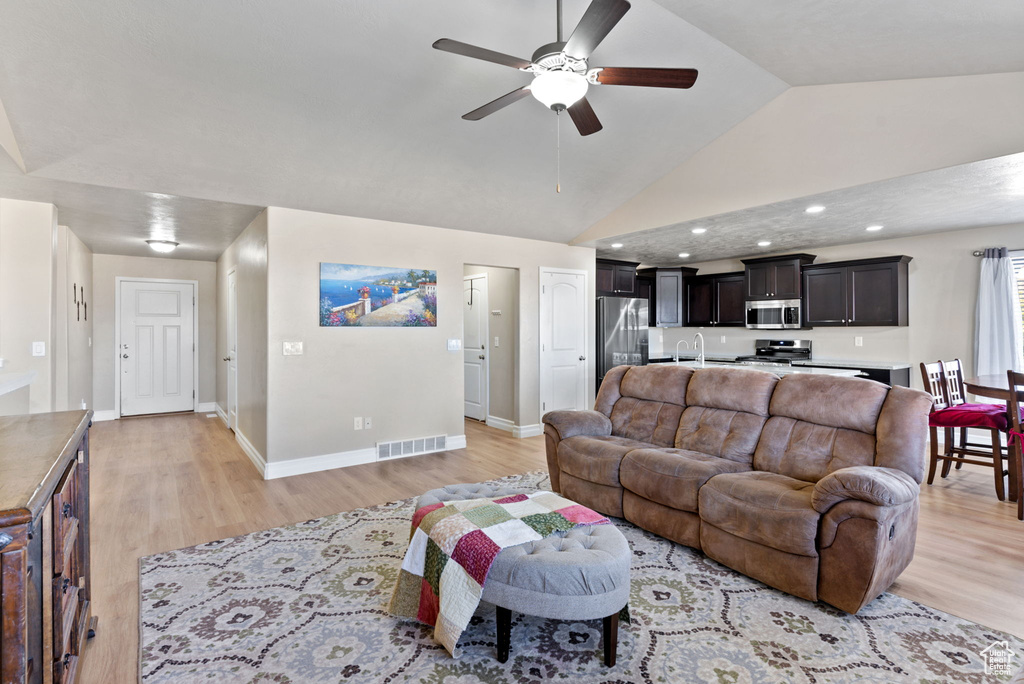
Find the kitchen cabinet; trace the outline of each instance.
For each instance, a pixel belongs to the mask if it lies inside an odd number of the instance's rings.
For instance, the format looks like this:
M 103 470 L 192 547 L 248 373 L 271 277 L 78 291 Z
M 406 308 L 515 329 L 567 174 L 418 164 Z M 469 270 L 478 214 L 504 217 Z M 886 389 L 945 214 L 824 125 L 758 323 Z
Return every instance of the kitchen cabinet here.
M 653 326 L 656 309 L 656 269 L 652 268 L 646 269 L 638 269 L 636 277 L 636 289 L 635 298 L 648 300 L 648 316 L 649 324 Z
M 745 267 L 745 300 L 800 299 L 802 290 L 802 280 L 801 275 L 803 266 L 812 263 L 816 257 L 809 254 L 792 254 L 779 257 L 769 257 L 743 260 Z
M 744 297 L 745 291 L 745 274 L 742 272 L 687 277 L 684 279 L 686 292 L 684 318 L 687 326 L 743 327 L 745 323 Z
M 804 320 L 806 326 L 908 326 L 908 266 L 911 256 L 897 256 L 810 265 L 803 268 Z
M 596 259 L 596 288 L 598 296 L 615 296 L 632 297 L 636 296 L 636 269 L 639 263 L 604 259 Z
M 650 298 L 649 325 L 653 327 L 682 327 L 685 321 L 685 278 L 697 274 L 697 269 L 682 267 L 668 268 L 644 269 L 638 272 L 638 296 L 643 297 L 641 282 L 649 278 L 654 288 Z

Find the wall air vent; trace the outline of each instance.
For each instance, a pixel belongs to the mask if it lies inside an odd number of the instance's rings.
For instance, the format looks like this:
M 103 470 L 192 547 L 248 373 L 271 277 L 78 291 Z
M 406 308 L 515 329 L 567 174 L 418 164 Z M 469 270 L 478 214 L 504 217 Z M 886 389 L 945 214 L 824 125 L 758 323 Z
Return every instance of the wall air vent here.
M 445 450 L 447 440 L 445 435 L 434 436 L 387 442 L 378 442 L 376 448 L 378 460 L 390 459 L 436 452 Z

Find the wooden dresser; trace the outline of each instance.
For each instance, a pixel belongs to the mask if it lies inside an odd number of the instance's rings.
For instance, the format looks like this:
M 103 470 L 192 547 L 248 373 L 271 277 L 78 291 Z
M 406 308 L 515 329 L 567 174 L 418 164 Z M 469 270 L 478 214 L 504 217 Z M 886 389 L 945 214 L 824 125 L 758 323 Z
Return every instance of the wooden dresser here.
M 76 681 L 80 653 L 95 624 L 90 607 L 89 498 L 89 431 L 93 411 L 74 411 L 0 418 L 0 626 L 0 684 L 63 684 Z

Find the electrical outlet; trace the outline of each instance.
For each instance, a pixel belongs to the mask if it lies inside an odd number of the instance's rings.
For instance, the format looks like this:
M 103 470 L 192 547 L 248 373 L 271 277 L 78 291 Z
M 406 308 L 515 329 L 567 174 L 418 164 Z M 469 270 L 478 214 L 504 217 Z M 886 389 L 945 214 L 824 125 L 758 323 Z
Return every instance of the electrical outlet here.
M 855 346 L 860 347 L 864 346 L 863 345 L 863 337 L 861 336 L 855 336 Z
M 2 358 L 0 358 L 0 368 L 3 368 L 6 362 L 6 360 Z
M 283 344 L 283 355 L 303 355 L 303 341 L 285 341 Z
M 366 430 L 372 429 L 372 418 L 370 417 L 365 417 L 363 421 L 363 425 L 364 429 L 368 429 Z
M 363 430 L 363 417 L 354 417 L 354 430 Z
M 721 336 L 720 337 L 720 343 L 725 344 L 726 342 L 726 337 L 727 336 L 723 335 Z
M 85 410 L 86 408 L 87 410 L 87 403 L 85 399 L 81 400 L 81 409 Z
M 499 338 L 500 337 L 496 336 L 494 338 L 494 347 L 497 348 L 500 346 L 499 342 Z

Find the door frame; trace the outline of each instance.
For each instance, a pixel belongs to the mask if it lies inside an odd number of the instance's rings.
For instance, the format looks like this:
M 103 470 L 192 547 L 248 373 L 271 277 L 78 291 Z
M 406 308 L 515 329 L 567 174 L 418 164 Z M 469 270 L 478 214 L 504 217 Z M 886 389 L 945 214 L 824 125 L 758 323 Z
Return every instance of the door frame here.
M 545 352 L 541 349 L 544 327 L 544 305 L 543 278 L 545 274 L 552 273 L 579 275 L 583 277 L 584 298 L 583 302 L 584 338 L 584 353 L 586 357 L 583 370 L 584 374 L 584 405 L 585 409 L 589 390 L 592 364 L 592 332 L 594 325 L 590 318 L 591 307 L 587 303 L 593 301 L 589 291 L 588 271 L 579 269 L 546 267 L 539 267 L 537 288 L 538 300 L 538 331 L 537 342 L 538 364 L 538 417 L 542 419 L 544 414 L 544 398 L 542 389 L 544 385 L 544 360 Z
M 238 434 L 238 407 L 239 403 L 238 388 L 238 310 L 237 275 L 237 266 L 228 271 L 227 275 L 228 283 L 228 309 L 231 315 L 228 316 L 227 325 L 229 338 L 234 339 L 234 357 L 233 362 L 235 366 L 234 381 L 234 388 L 228 387 L 229 396 L 234 396 L 234 424 L 232 424 L 232 415 L 230 402 L 225 402 L 228 404 L 225 411 L 227 418 L 226 422 L 229 429 Z M 232 276 L 234 279 L 234 289 L 230 288 Z
M 121 287 L 123 282 L 187 284 L 192 285 L 194 298 L 193 313 L 193 381 L 194 392 L 193 403 L 193 412 L 198 411 L 199 395 L 199 280 L 192 280 L 115 276 L 115 322 L 114 367 L 114 409 L 115 419 L 121 418 L 121 320 Z
M 485 347 L 483 351 L 485 355 L 484 372 L 484 377 L 486 388 L 483 399 L 483 403 L 484 423 L 490 418 L 489 409 L 490 403 L 489 399 L 490 385 L 490 366 L 491 356 L 490 352 L 489 319 L 489 281 L 486 272 L 472 275 L 464 275 L 463 282 L 481 278 L 486 282 L 488 287 L 487 294 L 487 300 L 483 315 L 484 339 Z M 465 409 L 465 375 L 464 378 L 463 391 L 464 405 Z M 465 337 L 465 317 L 463 320 L 463 340 Z M 465 286 L 462 293 L 465 294 Z M 465 344 L 463 351 L 465 354 Z

